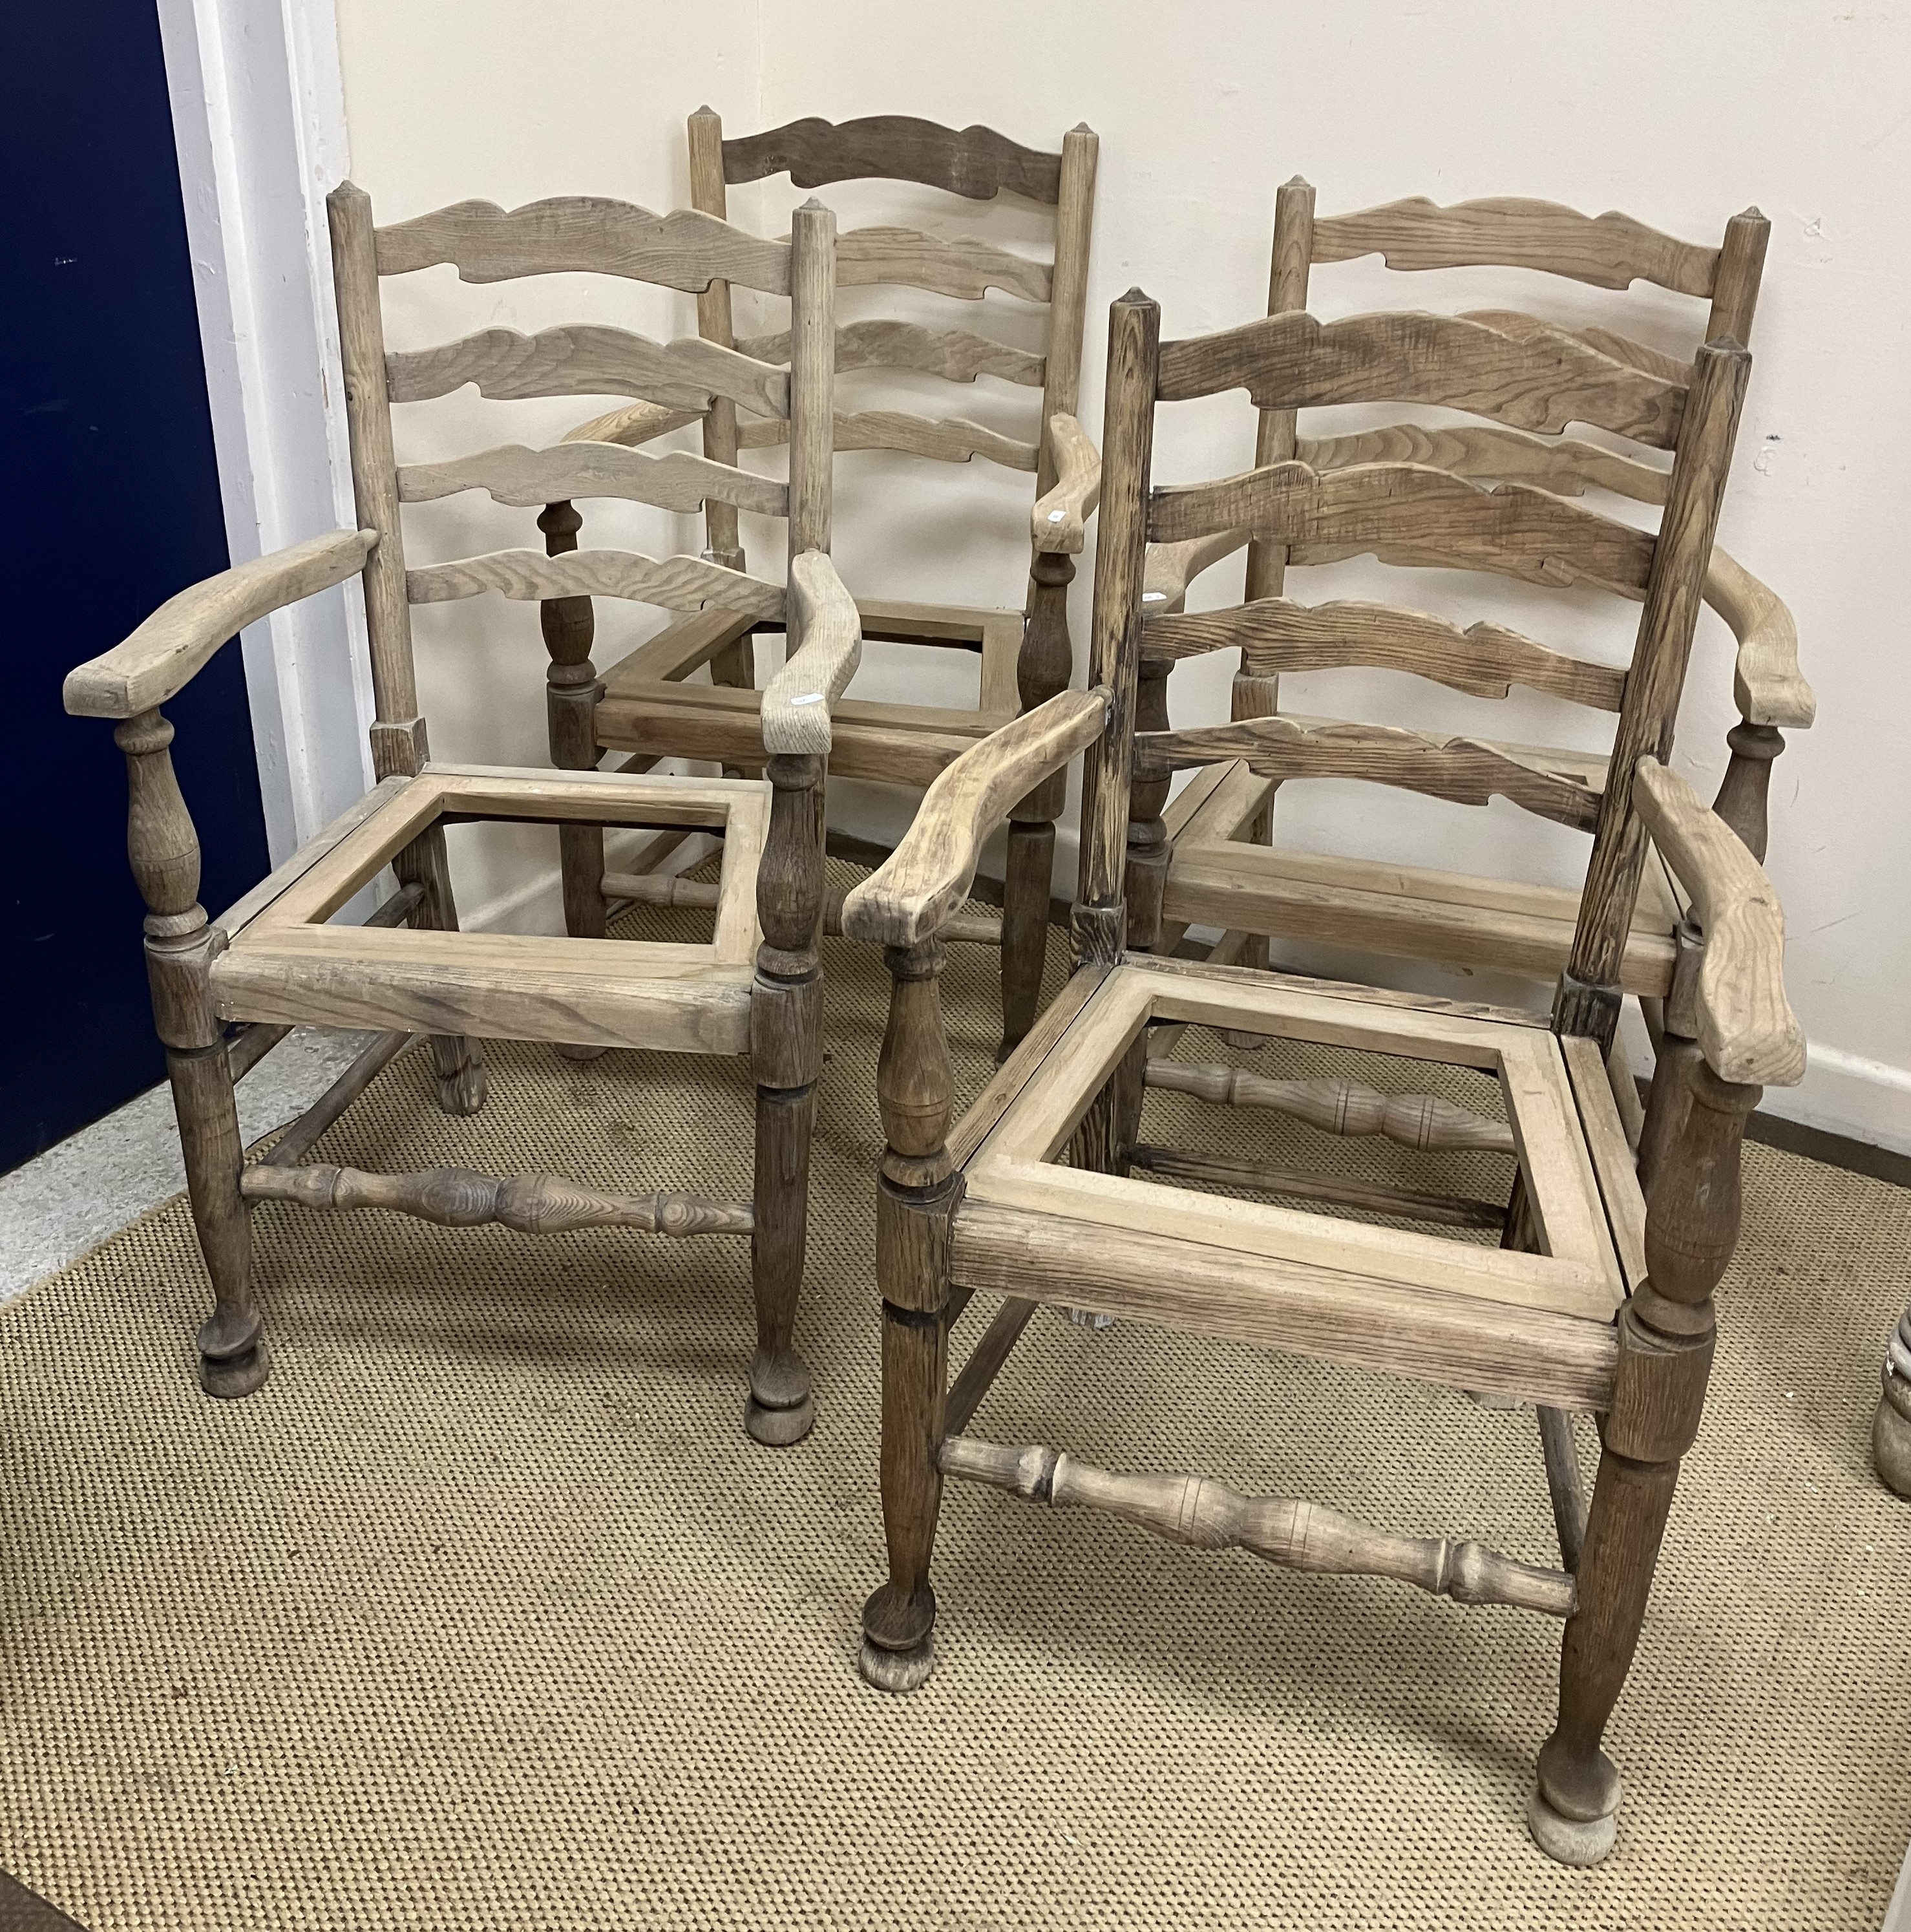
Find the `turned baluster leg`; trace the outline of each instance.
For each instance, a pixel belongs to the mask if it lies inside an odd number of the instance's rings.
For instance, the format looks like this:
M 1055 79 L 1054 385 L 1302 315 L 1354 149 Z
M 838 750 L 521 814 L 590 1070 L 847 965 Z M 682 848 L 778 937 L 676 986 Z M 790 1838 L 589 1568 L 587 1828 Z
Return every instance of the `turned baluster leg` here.
M 1040 1008 L 1052 895 L 1056 821 L 1064 807 L 1066 776 L 1064 770 L 1042 782 L 1011 810 L 1007 838 L 1001 944 L 1001 992 L 1004 1032 L 998 1059 L 1005 1059 L 1027 1034 Z M 1026 713 L 1066 688 L 1072 668 L 1072 649 L 1068 627 L 1067 593 L 1076 568 L 1068 555 L 1036 553 L 1033 559 L 1023 641 L 1018 664 L 1018 700 Z
M 822 1052 L 822 986 L 817 942 L 824 894 L 819 799 L 824 760 L 814 754 L 777 754 L 766 767 L 772 789 L 772 821 L 758 878 L 758 914 L 763 934 L 751 1004 L 752 1058 L 757 1087 L 752 1275 L 758 1329 L 745 1418 L 748 1433 L 767 1446 L 788 1446 L 806 1435 L 815 1420 L 810 1374 L 794 1348 L 795 1321 L 804 1270 L 808 1166 Z
M 1883 1368 L 1882 1389 L 1874 1426 L 1874 1464 L 1882 1481 L 1898 1495 L 1911 1498 L 1911 1309 L 1907 1309 L 1888 1344 Z
M 114 738 L 127 758 L 129 788 L 128 848 L 131 868 L 147 908 L 145 946 L 156 1030 L 166 1048 L 194 1225 L 214 1295 L 214 1313 L 198 1331 L 200 1384 L 208 1394 L 232 1399 L 250 1394 L 264 1383 L 269 1370 L 262 1316 L 251 1289 L 249 1214 L 238 1186 L 243 1157 L 227 1049 L 212 1000 L 209 978 L 215 938 L 198 899 L 200 848 L 170 758 L 173 728 L 156 709 L 128 718 L 116 727 Z
M 1775 727 L 1742 722 L 1726 734 L 1732 758 L 1712 808 L 1762 865 L 1768 844 L 1768 798 L 1772 762 L 1786 749 L 1782 733 Z
M 937 1459 L 944 1430 L 951 1219 L 961 1189 L 946 1148 L 952 1085 L 939 993 L 943 949 L 933 940 L 916 947 L 886 949 L 892 994 L 878 1075 L 878 1102 L 887 1143 L 878 1190 L 876 1276 L 883 1302 L 882 1420 L 880 1477 L 889 1565 L 888 1580 L 864 1604 L 860 1670 L 866 1682 L 885 1691 L 908 1692 L 925 1681 L 933 1664 L 936 1604 L 928 1574 L 943 1485 Z
M 1621 1780 L 1600 1744 L 1634 1654 L 1682 1456 L 1696 1438 L 1714 1346 L 1712 1292 L 1735 1249 L 1740 1220 L 1739 1152 L 1744 1122 L 1761 1090 L 1720 1081 L 1705 1063 L 1695 1042 L 1669 1030 L 1654 1091 L 1654 1106 L 1671 1109 L 1678 1132 L 1666 1137 L 1649 1185 L 1645 1243 L 1648 1278 L 1620 1312 L 1618 1367 L 1577 1573 L 1578 1604 L 1563 1636 L 1558 1724 L 1541 1749 L 1528 1821 L 1536 1843 L 1560 1862 L 1584 1866 L 1603 1859 L 1613 1842 Z
M 434 824 L 393 857 L 393 871 L 402 884 L 418 883 L 424 892 L 410 920 L 413 927 L 446 932 L 458 931 L 458 922 L 451 884 L 443 826 Z M 442 1110 L 455 1116 L 470 1116 L 482 1110 L 488 1094 L 488 1079 L 480 1042 L 470 1036 L 433 1035 L 429 1040 L 435 1090 Z

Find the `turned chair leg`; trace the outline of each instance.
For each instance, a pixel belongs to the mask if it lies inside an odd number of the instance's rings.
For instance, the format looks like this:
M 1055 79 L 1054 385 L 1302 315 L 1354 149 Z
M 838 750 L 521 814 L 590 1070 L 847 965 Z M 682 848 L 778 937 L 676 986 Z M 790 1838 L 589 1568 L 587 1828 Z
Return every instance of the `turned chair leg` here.
M 1874 1463 L 1881 1480 L 1897 1495 L 1911 1498 L 1911 1310 L 1906 1310 L 1889 1342 L 1883 1369 L 1882 1388 L 1874 1427 Z
M 934 940 L 916 947 L 888 949 L 885 957 L 893 981 L 888 1023 L 878 1070 L 878 1100 L 887 1142 L 878 1196 L 877 1277 L 883 1300 L 880 1483 L 889 1577 L 863 1606 L 859 1670 L 867 1683 L 889 1693 L 910 1692 L 926 1679 L 933 1666 L 936 1600 L 928 1577 L 943 1485 L 938 1459 L 944 1427 L 950 1300 L 950 1223 L 958 1189 L 945 1144 L 953 1090 L 938 992 L 942 948 Z
M 262 1316 L 252 1288 L 249 1208 L 239 1190 L 244 1158 L 227 1049 L 222 1043 L 189 1051 L 168 1049 L 167 1060 L 194 1226 L 214 1294 L 214 1314 L 197 1330 L 200 1384 L 207 1394 L 227 1400 L 248 1396 L 263 1384 L 270 1370 Z
M 1600 1743 L 1634 1654 L 1682 1456 L 1696 1438 L 1714 1342 L 1712 1294 L 1736 1247 L 1740 1215 L 1738 1153 L 1745 1120 L 1760 1090 L 1720 1081 L 1705 1064 L 1694 1042 L 1668 1033 L 1653 1091 L 1653 1106 L 1672 1124 L 1652 1138 L 1664 1152 L 1647 1184 L 1646 1258 L 1648 1276 L 1620 1313 L 1618 1370 L 1577 1574 L 1577 1604 L 1562 1638 L 1558 1724 L 1540 1751 L 1528 1825 L 1540 1848 L 1563 1863 L 1586 1866 L 1602 1860 L 1613 1844 L 1621 1779 Z
M 801 1440 L 814 1425 L 815 1407 L 810 1372 L 795 1349 L 795 1323 L 804 1272 L 809 1159 L 815 1111 L 814 1083 L 793 1090 L 758 1087 L 757 1098 L 752 1270 L 758 1332 L 744 1421 L 748 1434 L 765 1446 L 785 1447 Z
M 413 926 L 451 932 L 459 929 L 442 825 L 433 825 L 394 857 L 392 870 L 403 884 L 416 882 L 424 887 L 424 896 L 412 916 Z M 470 1116 L 482 1110 L 488 1095 L 488 1078 L 480 1043 L 469 1036 L 431 1036 L 429 1041 L 436 1093 L 442 1110 L 454 1116 Z

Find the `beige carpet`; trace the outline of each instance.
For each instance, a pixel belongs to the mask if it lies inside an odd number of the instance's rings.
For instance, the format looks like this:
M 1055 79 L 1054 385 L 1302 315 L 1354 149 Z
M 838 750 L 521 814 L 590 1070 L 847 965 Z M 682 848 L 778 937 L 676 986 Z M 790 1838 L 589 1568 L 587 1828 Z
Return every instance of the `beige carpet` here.
M 880 969 L 856 949 L 830 948 L 832 1050 L 817 1153 L 805 1346 L 818 1377 L 820 1426 L 793 1452 L 760 1450 L 739 1427 L 749 1325 L 743 1246 L 585 1234 L 542 1242 L 381 1217 L 262 1210 L 257 1232 L 276 1370 L 260 1396 L 222 1406 L 196 1393 L 189 1346 L 203 1280 L 182 1205 L 161 1210 L 0 1318 L 0 1862 L 89 1927 L 938 1928 L 1281 1927 L 1876 1928 L 1911 1828 L 1911 1513 L 1872 1481 L 1867 1452 L 1880 1348 L 1911 1278 L 1911 1194 L 1761 1148 L 1748 1149 L 1747 1238 L 1720 1298 L 1724 1337 L 1704 1436 L 1686 1466 L 1644 1647 L 1610 1740 L 1628 1786 L 1616 1854 L 1590 1874 L 1552 1866 L 1527 1841 L 1521 1815 L 1553 1693 L 1558 1627 L 1514 1611 L 1460 1609 L 1383 1582 L 1296 1577 L 1243 1556 L 1196 1556 L 1116 1524 L 963 1488 L 946 1504 L 938 1555 L 941 1663 L 913 1699 L 886 1700 L 854 1674 L 856 1609 L 880 1573 L 874 1468 L 877 1322 L 868 1274 Z M 1102 1336 L 1040 1316 L 974 1426 L 1124 1467 L 1202 1471 L 1327 1500 L 1393 1527 L 1476 1534 L 1544 1561 L 1552 1536 L 1533 1420 L 1438 1390 L 1124 1325 Z M 393 1067 L 320 1152 L 386 1169 L 461 1160 L 496 1173 L 551 1168 L 607 1182 L 748 1186 L 748 1092 L 740 1065 L 616 1054 L 585 1068 L 504 1047 L 479 1121 L 439 1116 L 416 1053 Z M 989 962 L 968 950 L 948 976 L 967 1088 L 982 1078 L 994 1035 Z M 1186 1106 L 1166 1125 L 1298 1159 L 1308 1142 Z

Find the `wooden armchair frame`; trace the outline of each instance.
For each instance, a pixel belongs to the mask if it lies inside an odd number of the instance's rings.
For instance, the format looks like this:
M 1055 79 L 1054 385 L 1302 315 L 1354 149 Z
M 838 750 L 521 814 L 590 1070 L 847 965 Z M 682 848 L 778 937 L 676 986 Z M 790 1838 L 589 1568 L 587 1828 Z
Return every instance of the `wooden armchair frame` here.
M 249 1395 L 268 1372 L 263 1318 L 250 1280 L 250 1208 L 265 1199 L 332 1210 L 380 1206 L 457 1227 L 494 1222 L 528 1234 L 607 1226 L 676 1236 L 717 1233 L 750 1238 L 758 1325 L 745 1426 L 765 1444 L 794 1442 L 814 1420 L 811 1380 L 794 1340 L 803 1266 L 808 1149 L 821 1058 L 820 785 L 834 705 L 861 650 L 856 609 L 829 561 L 834 217 L 814 202 L 797 212 L 790 241 L 762 242 L 693 210 L 662 215 L 614 200 L 560 197 L 509 212 L 477 201 L 375 229 L 368 196 L 348 182 L 328 199 L 358 529 L 326 536 L 192 586 L 65 683 L 68 711 L 112 718 L 129 766 L 130 862 L 142 894 L 156 1026 L 166 1048 L 196 1226 L 215 1303 L 198 1336 L 201 1386 L 217 1396 Z M 740 614 L 787 624 L 795 649 L 761 705 L 758 749 L 769 782 L 482 768 L 431 762 L 418 702 L 409 606 L 494 592 L 556 610 L 596 595 Z M 757 1083 L 755 1191 L 746 1202 L 670 1191 L 619 1196 L 546 1175 L 499 1179 L 460 1168 L 386 1176 L 302 1160 L 383 1065 L 421 1032 L 430 1040 L 440 1103 L 467 1115 L 486 1097 L 482 1036 L 750 1057 Z M 217 921 L 197 903 L 198 843 L 166 750 L 173 732 L 159 709 L 244 625 L 362 574 L 377 716 L 370 732 L 375 790 Z M 720 836 L 724 856 L 708 944 L 460 932 L 446 861 L 444 825 L 475 818 L 554 824 L 568 862 L 602 868 L 605 825 Z M 551 328 L 531 338 L 492 328 L 431 350 L 386 350 L 379 280 L 447 262 L 471 283 L 585 271 L 700 290 L 720 276 L 791 297 L 794 352 L 778 367 L 698 341 L 665 344 L 598 324 Z M 793 454 L 788 490 L 694 456 L 656 458 L 607 445 L 501 446 L 451 462 L 397 464 L 390 407 L 474 384 L 488 397 L 575 394 L 580 370 L 643 395 L 746 395 L 788 424 Z M 786 501 L 791 548 L 787 586 L 705 560 L 596 549 L 556 557 L 523 549 L 407 568 L 399 506 L 475 488 L 511 505 L 604 494 L 673 508 L 740 496 L 746 485 Z M 296 1024 L 380 1029 L 380 1036 L 260 1162 L 247 1164 L 232 1085 Z M 329 924 L 339 908 L 389 870 L 397 887 L 364 927 Z
M 1150 488 L 1156 405 L 1248 381 L 1282 399 L 1334 370 L 1348 388 L 1391 393 L 1405 365 L 1417 400 L 1478 412 L 1561 381 L 1556 344 L 1515 332 L 1483 363 L 1451 332 L 1401 334 L 1393 316 L 1328 338 L 1286 316 L 1216 337 L 1162 344 L 1156 304 L 1133 291 L 1113 308 L 1090 690 L 1062 694 L 961 759 L 938 780 L 897 852 L 848 897 L 844 932 L 884 946 L 894 988 L 878 1084 L 885 1137 L 875 1264 L 884 1306 L 882 1488 L 890 1576 L 864 1607 L 862 1673 L 880 1689 L 912 1690 L 932 1668 L 937 1606 L 929 1566 L 945 1481 L 971 1480 L 1046 1504 L 1096 1506 L 1203 1550 L 1241 1548 L 1294 1568 L 1390 1576 L 1464 1602 L 1514 1604 L 1564 1618 L 1558 1725 L 1542 1748 L 1528 1822 L 1542 1848 L 1565 1862 L 1594 1863 L 1612 1844 L 1619 1779 L 1599 1746 L 1636 1644 L 1680 1457 L 1696 1436 L 1713 1343 L 1712 1292 L 1736 1242 L 1738 1141 L 1762 1083 L 1798 1078 L 1804 1044 L 1782 990 L 1782 920 L 1757 862 L 1662 761 L 1701 596 L 1749 358 L 1735 346 L 1708 345 L 1677 394 L 1613 364 L 1576 392 L 1594 420 L 1651 405 L 1676 452 L 1663 529 L 1656 538 L 1524 485 L 1486 490 L 1430 467 L 1386 463 L 1324 473 L 1288 460 L 1214 484 Z M 1150 639 L 1185 620 L 1148 616 L 1147 549 L 1243 526 L 1286 546 L 1348 544 L 1518 576 L 1563 569 L 1642 600 L 1637 651 L 1604 790 L 1471 744 L 1375 730 L 1337 738 L 1271 718 L 1183 732 L 1144 728 Z M 1543 808 L 1567 800 L 1594 835 L 1586 891 L 1553 1017 L 1174 958 L 1139 950 L 1157 926 L 1166 855 L 1160 814 L 1173 769 L 1237 757 L 1282 778 L 1333 772 L 1450 796 L 1498 791 Z M 1536 1403 L 1562 1560 L 1554 1570 L 1466 1543 L 1395 1535 L 1310 1502 L 1244 1496 L 1202 1478 L 1109 1473 L 1042 1447 L 988 1443 L 966 1430 L 1036 1305 L 1099 1310 Z M 952 1132 L 950 1060 L 939 1009 L 940 925 L 962 901 L 983 838 L 1007 802 L 1085 750 L 1083 843 L 1071 982 Z M 1150 1146 L 1138 1132 L 1149 1085 L 1298 1115 L 1330 1132 L 1515 1153 L 1519 1174 L 1504 1206 Z M 1649 834 L 1692 895 L 1666 1010 L 1666 1043 L 1636 1168 L 1605 1074 L 1618 968 Z M 1441 1100 L 1171 1060 L 1160 1052 L 1190 1025 L 1355 1047 L 1496 1072 L 1508 1107 L 1502 1123 Z M 950 1387 L 949 1330 L 978 1290 L 1007 1298 Z M 1588 1508 L 1567 1419 L 1574 1409 L 1599 1414 L 1604 1448 Z M 1498 1230 L 1490 1248 L 1397 1226 Z M 1321 1201 L 1360 1208 L 1386 1226 L 1316 1214 Z M 1230 1198 L 1173 1185 L 1185 1180 L 1226 1184 Z M 1238 643 L 1250 613 L 1224 615 Z
M 1264 957 L 1253 935 L 1310 936 L 1391 956 L 1513 971 L 1550 982 L 1563 962 L 1578 910 L 1576 892 L 1285 850 L 1253 851 L 1271 842 L 1276 781 L 1216 769 L 1176 803 L 1164 946 L 1176 945 L 1190 924 L 1209 924 L 1222 898 L 1259 920 L 1226 937 L 1217 958 Z M 1716 248 L 1682 242 L 1616 212 L 1591 218 L 1552 203 L 1509 197 L 1440 207 L 1424 199 L 1398 202 L 1347 216 L 1316 218 L 1314 188 L 1298 177 L 1277 191 L 1268 312 L 1307 309 L 1314 266 L 1378 254 L 1396 271 L 1501 266 L 1619 290 L 1639 279 L 1708 304 L 1704 336 L 1749 343 L 1769 226 L 1756 208 L 1731 218 Z M 1150 554 L 1146 592 L 1151 609 L 1176 613 L 1199 572 L 1246 546 L 1247 601 L 1262 604 L 1270 620 L 1234 679 L 1233 717 L 1279 715 L 1280 672 L 1359 664 L 1413 669 L 1475 695 L 1504 695 L 1514 681 L 1617 712 L 1622 678 L 1561 677 L 1561 669 L 1498 626 L 1476 626 L 1436 664 L 1392 640 L 1358 636 L 1360 606 L 1335 603 L 1304 612 L 1285 602 L 1288 566 L 1330 563 L 1345 553 L 1318 545 L 1283 546 L 1240 530 L 1157 545 Z M 1328 439 L 1299 434 L 1296 409 L 1262 407 L 1257 416 L 1256 464 L 1298 458 L 1319 472 L 1384 460 L 1433 465 L 1480 483 L 1522 482 L 1576 498 L 1593 488 L 1663 506 L 1668 472 L 1567 433 L 1565 423 L 1520 424 L 1510 418 L 1428 429 L 1408 422 Z M 1784 749 L 1782 728 L 1809 726 L 1816 702 L 1798 667 L 1796 628 L 1783 602 L 1721 548 L 1714 548 L 1704 594 L 1738 640 L 1733 688 L 1742 720 L 1727 735 L 1731 760 L 1714 805 L 1760 861 L 1766 854 L 1770 764 Z M 1654 855 L 1637 908 L 1626 981 L 1654 1025 L 1669 982 L 1684 893 Z M 1604 328 L 1570 331 L 1570 343 L 1641 370 L 1689 381 L 1690 367 Z M 1596 780 L 1601 760 L 1550 751 L 1541 754 Z M 1473 319 L 1490 326 L 1511 320 L 1504 312 L 1482 311 Z
M 836 368 L 902 368 L 971 385 L 983 376 L 1041 391 L 1036 437 L 1020 442 L 964 420 L 884 410 L 838 414 L 836 450 L 887 449 L 942 462 L 987 461 L 1034 475 L 1030 575 L 1024 610 L 860 600 L 866 638 L 980 653 L 980 700 L 976 710 L 847 700 L 838 708 L 830 768 L 840 775 L 921 788 L 968 746 L 1066 686 L 1072 664 L 1066 598 L 1099 484 L 1094 446 L 1076 419 L 1098 140 L 1085 126 L 1070 131 L 1057 154 L 1026 148 L 980 125 L 958 130 L 905 116 L 875 116 L 836 124 L 810 118 L 758 135 L 725 139 L 719 116 L 704 107 L 687 122 L 693 204 L 724 219 L 729 187 L 782 173 L 804 188 L 863 178 L 920 183 L 974 202 L 1009 194 L 1055 211 L 1053 260 L 1044 264 L 968 236 L 948 239 L 892 226 L 849 231 L 839 238 L 838 286 L 902 286 L 970 301 L 992 286 L 1048 308 L 1047 340 L 1037 355 L 963 328 L 937 332 L 907 321 L 868 318 L 838 330 Z M 634 754 L 628 770 L 671 754 L 747 769 L 755 751 L 753 635 L 777 626 L 742 613 L 691 613 L 596 678 L 589 604 L 574 602 L 550 629 L 553 760 L 566 768 L 594 768 L 605 749 Z M 965 923 L 960 936 L 1001 944 L 1004 1053 L 1028 1031 L 1039 1002 L 1060 789 L 1039 787 L 1011 814 L 1001 925 Z M 734 466 L 740 452 L 781 442 L 784 426 L 748 396 L 712 394 L 704 407 L 639 404 L 580 424 L 574 436 L 634 447 L 699 420 L 706 459 Z M 788 355 L 787 333 L 736 341 L 728 285 L 720 281 L 698 296 L 699 333 L 711 345 L 777 362 Z M 646 896 L 676 888 L 621 874 L 607 888 L 580 860 L 568 863 L 566 895 L 576 933 L 602 931 L 603 892 Z M 737 502 L 712 497 L 706 506 L 708 557 L 741 569 Z M 570 504 L 553 500 L 543 520 L 554 554 L 574 544 L 579 520 Z M 712 685 L 685 681 L 708 664 Z

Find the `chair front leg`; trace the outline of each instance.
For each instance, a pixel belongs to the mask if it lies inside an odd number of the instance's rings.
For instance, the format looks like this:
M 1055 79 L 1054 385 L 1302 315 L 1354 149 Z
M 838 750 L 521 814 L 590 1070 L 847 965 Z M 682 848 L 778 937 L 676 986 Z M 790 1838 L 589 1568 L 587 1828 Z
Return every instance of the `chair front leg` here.
M 1911 1309 L 1906 1309 L 1888 1343 L 1883 1370 L 1883 1384 L 1874 1427 L 1874 1464 L 1882 1481 L 1896 1494 L 1911 1498 Z
M 943 1486 L 938 1460 L 944 1426 L 951 1222 L 961 1190 L 946 1147 L 953 1088 L 938 990 L 944 951 L 934 939 L 915 946 L 885 950 L 893 988 L 878 1072 L 878 1099 L 886 1141 L 878 1202 L 877 1276 L 883 1304 L 881 1485 L 889 1578 L 865 1603 L 859 1669 L 866 1682 L 884 1691 L 904 1694 L 920 1686 L 932 1670 L 936 1602 L 928 1576 Z
M 199 1382 L 207 1394 L 229 1399 L 250 1395 L 265 1382 L 269 1370 L 262 1319 L 251 1287 L 249 1210 L 239 1190 L 243 1157 L 228 1052 L 212 1003 L 209 974 L 214 946 L 206 914 L 196 899 L 201 862 L 198 842 L 170 758 L 172 724 L 156 710 L 134 716 L 116 726 L 114 738 L 127 758 L 129 788 L 128 849 L 133 872 L 146 906 L 146 950 L 156 1030 L 165 1046 L 194 1225 L 214 1295 L 214 1313 L 198 1330 Z
M 1636 1648 L 1682 1456 L 1696 1438 L 1714 1342 L 1712 1291 L 1731 1260 L 1740 1222 L 1739 1152 L 1744 1122 L 1762 1090 L 1720 1081 L 1706 1064 L 1694 1041 L 1668 1034 L 1654 1090 L 1646 1144 L 1660 1150 L 1648 1182 L 1646 1250 L 1648 1277 L 1620 1313 L 1618 1373 L 1577 1573 L 1578 1600 L 1563 1637 L 1558 1723 L 1540 1751 L 1528 1822 L 1536 1843 L 1559 1862 L 1585 1866 L 1601 1861 L 1613 1844 L 1621 1780 L 1600 1743 Z

